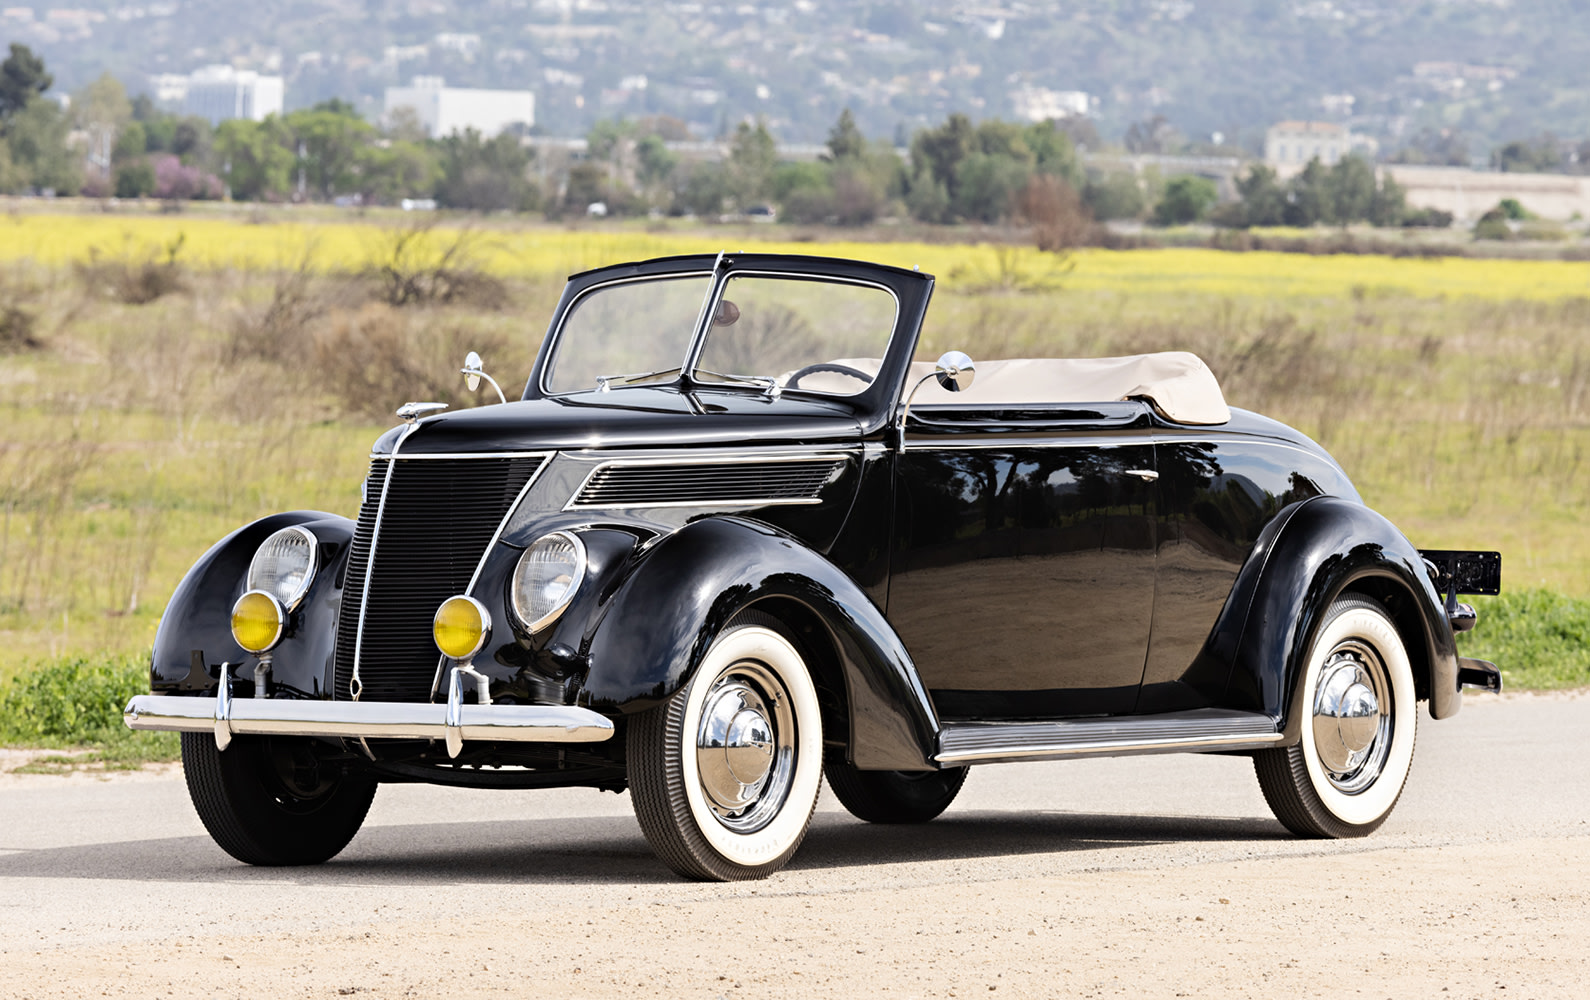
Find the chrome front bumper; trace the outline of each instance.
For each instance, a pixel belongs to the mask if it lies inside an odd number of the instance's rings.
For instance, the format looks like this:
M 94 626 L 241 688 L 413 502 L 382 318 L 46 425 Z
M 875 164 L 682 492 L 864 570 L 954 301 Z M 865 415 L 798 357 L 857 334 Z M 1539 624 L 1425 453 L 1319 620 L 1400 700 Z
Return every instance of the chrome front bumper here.
M 464 740 L 507 742 L 588 743 L 607 741 L 614 733 L 613 721 L 591 710 L 569 706 L 474 705 L 462 703 L 462 686 L 455 677 L 446 703 L 345 702 L 273 699 L 233 699 L 229 676 L 224 675 L 215 699 L 144 694 L 133 698 L 124 709 L 124 721 L 130 729 L 187 732 L 214 732 L 218 747 L 224 750 L 236 734 L 362 738 L 444 739 L 450 756 L 457 757 Z

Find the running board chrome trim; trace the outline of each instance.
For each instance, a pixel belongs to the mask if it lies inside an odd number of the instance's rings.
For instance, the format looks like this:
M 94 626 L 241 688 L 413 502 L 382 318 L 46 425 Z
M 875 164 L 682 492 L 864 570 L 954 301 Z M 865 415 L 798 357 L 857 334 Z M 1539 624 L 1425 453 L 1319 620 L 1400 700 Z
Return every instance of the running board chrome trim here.
M 1210 709 L 1157 715 L 1045 721 L 945 723 L 939 735 L 939 749 L 934 759 L 941 764 L 954 765 L 1025 760 L 1265 748 L 1284 739 L 1273 720 L 1263 714 Z

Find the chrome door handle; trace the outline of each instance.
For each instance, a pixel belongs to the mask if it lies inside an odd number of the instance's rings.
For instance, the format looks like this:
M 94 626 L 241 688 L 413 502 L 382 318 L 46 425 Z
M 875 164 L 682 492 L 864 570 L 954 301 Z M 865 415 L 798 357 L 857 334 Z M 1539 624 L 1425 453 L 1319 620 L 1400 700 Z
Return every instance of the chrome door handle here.
M 1149 469 L 1130 469 L 1125 471 L 1125 475 L 1135 476 L 1150 482 L 1157 480 L 1160 474 L 1157 471 Z

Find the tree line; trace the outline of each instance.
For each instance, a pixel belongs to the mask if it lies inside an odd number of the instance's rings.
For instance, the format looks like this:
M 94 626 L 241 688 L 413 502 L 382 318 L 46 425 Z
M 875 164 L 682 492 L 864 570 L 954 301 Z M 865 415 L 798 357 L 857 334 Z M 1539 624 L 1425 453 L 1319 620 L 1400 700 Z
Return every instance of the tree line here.
M 1050 243 L 1076 243 L 1098 222 L 1135 219 L 1165 227 L 1203 221 L 1226 227 L 1271 226 L 1449 224 L 1451 220 L 1408 211 L 1401 190 L 1366 160 L 1351 156 L 1329 167 L 1316 160 L 1284 184 L 1267 166 L 1255 164 L 1236 180 L 1236 199 L 1221 203 L 1215 182 L 1205 177 L 1085 166 L 1077 142 L 1098 143 L 1086 119 L 1019 124 L 954 115 L 909 137 L 908 153 L 864 135 L 847 109 L 834 124 L 818 161 L 786 162 L 765 122 L 740 122 L 727 137 L 722 160 L 685 160 L 668 143 L 691 137 L 683 121 L 665 117 L 598 122 L 588 134 L 585 155 L 566 164 L 537 163 L 533 149 L 511 132 L 488 139 L 474 130 L 428 139 L 412 115 L 399 113 L 382 128 L 364 119 L 352 105 L 336 99 L 261 121 L 234 119 L 217 124 L 160 110 L 147 96 L 132 97 L 108 74 L 73 95 L 67 107 L 45 95 L 54 84 L 41 59 L 21 44 L 12 44 L 0 76 L 0 191 L 126 198 L 343 201 L 390 205 L 406 199 L 432 199 L 444 209 L 539 212 L 553 218 L 592 212 L 618 216 L 655 214 L 771 218 L 802 224 L 866 225 L 883 218 L 908 218 L 924 224 L 1028 224 L 1048 229 Z M 1154 132 L 1141 130 L 1131 144 L 1142 147 Z

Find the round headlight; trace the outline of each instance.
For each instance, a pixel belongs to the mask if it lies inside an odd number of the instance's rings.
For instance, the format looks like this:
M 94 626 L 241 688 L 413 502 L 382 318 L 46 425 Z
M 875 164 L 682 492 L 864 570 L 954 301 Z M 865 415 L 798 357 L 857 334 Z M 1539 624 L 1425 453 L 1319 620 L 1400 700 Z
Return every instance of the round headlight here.
M 523 554 L 514 573 L 511 592 L 513 610 L 521 623 L 531 632 L 537 631 L 557 620 L 583 581 L 587 559 L 585 547 L 576 534 L 564 531 L 556 531 L 537 539 Z
M 239 598 L 232 611 L 230 623 L 234 638 L 242 648 L 249 652 L 257 654 L 268 651 L 276 645 L 282 636 L 286 617 L 285 611 L 274 595 L 258 590 L 251 590 Z
M 246 579 L 246 588 L 271 594 L 289 611 L 294 610 L 310 586 L 316 567 L 317 542 L 314 535 L 303 527 L 293 526 L 279 530 L 268 537 L 257 550 L 250 564 Z
M 443 654 L 452 659 L 466 659 L 472 656 L 484 645 L 490 630 L 490 617 L 484 606 L 471 597 L 461 595 L 449 598 L 439 608 L 433 620 L 433 636 L 437 646 Z

